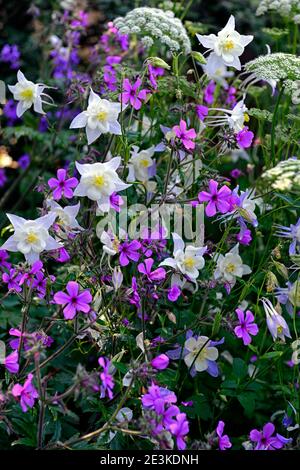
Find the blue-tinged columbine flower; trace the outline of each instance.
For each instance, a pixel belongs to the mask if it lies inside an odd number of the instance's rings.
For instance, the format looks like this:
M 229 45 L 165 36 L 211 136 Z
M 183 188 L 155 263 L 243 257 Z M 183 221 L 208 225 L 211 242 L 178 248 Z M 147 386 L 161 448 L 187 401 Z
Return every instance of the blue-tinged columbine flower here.
M 9 90 L 13 93 L 15 99 L 18 103 L 16 110 L 17 117 L 21 117 L 24 113 L 27 110 L 33 105 L 35 111 L 41 114 L 45 114 L 42 108 L 42 104 L 45 103 L 47 104 L 47 101 L 43 101 L 42 97 L 46 97 L 52 101 L 51 97 L 43 92 L 47 86 L 43 84 L 36 84 L 31 81 L 27 80 L 23 73 L 19 70 L 17 74 L 18 81 L 15 86 L 8 85 Z
M 269 299 L 263 298 L 262 301 L 266 316 L 267 325 L 270 332 L 274 341 L 279 337 L 285 343 L 285 337 L 291 338 L 291 336 L 288 325 L 282 315 L 277 312 L 273 306 Z
M 117 170 L 121 163 L 121 157 L 116 157 L 105 163 L 83 164 L 76 162 L 76 167 L 81 176 L 80 182 L 74 191 L 74 195 L 83 197 L 85 196 L 92 200 L 97 202 L 99 208 L 104 212 L 108 212 L 110 208 L 110 197 L 113 193 L 124 190 L 132 185 L 122 182 L 118 175 Z
M 116 102 L 111 102 L 105 99 L 102 99 L 91 89 L 89 97 L 87 109 L 76 116 L 70 124 L 70 129 L 86 127 L 86 133 L 89 144 L 93 143 L 101 134 L 109 133 L 118 135 L 122 135 L 121 127 L 118 121 L 118 117 L 121 110 L 121 104 Z M 122 106 L 124 111 L 126 106 Z
M 243 54 L 245 46 L 247 46 L 253 39 L 252 35 L 244 36 L 246 35 L 240 35 L 235 29 L 235 18 L 231 15 L 225 27 L 219 32 L 217 36 L 215 34 L 205 35 L 196 35 L 202 45 L 206 48 L 213 51 L 212 55 L 216 56 L 221 59 L 225 65 L 234 67 L 239 70 L 241 69 L 241 65 L 239 56 Z
M 14 228 L 14 234 L 3 244 L 1 248 L 13 252 L 21 252 L 25 257 L 26 261 L 30 264 L 32 264 L 39 259 L 40 254 L 44 251 L 54 250 L 60 248 L 61 244 L 56 241 L 49 233 L 48 231 L 55 221 L 56 215 L 52 213 L 36 219 L 34 220 L 27 220 L 21 217 L 11 214 L 6 214 Z
M 185 341 L 184 348 L 187 353 L 184 357 L 184 361 L 188 368 L 194 367 L 197 372 L 209 371 L 210 374 L 214 376 L 217 371 L 217 366 L 215 362 L 219 354 L 217 348 L 211 345 L 211 342 L 208 337 L 204 336 L 194 337 L 192 336 Z
M 133 145 L 132 148 L 131 155 L 128 166 L 129 172 L 127 179 L 128 182 L 132 182 L 137 180 L 143 182 L 148 181 L 151 177 L 155 175 L 156 167 L 155 162 L 152 158 L 154 154 L 155 150 L 154 146 L 144 150 L 140 150 L 137 146 Z
M 275 236 L 291 239 L 291 242 L 289 248 L 289 254 L 294 256 L 299 249 L 300 245 L 300 217 L 294 226 L 292 223 L 289 227 L 275 224 L 277 225 L 274 226 L 278 229 Z
M 280 303 L 284 305 L 290 315 L 293 315 L 296 307 L 300 307 L 300 282 L 298 281 L 297 281 L 293 283 L 287 281 L 287 287 L 285 288 L 277 288 L 276 291 L 276 295 Z
M 80 202 L 75 205 L 62 207 L 55 201 L 51 200 L 47 200 L 47 205 L 50 210 L 50 214 L 56 214 L 55 228 L 57 231 L 57 225 L 59 229 L 62 229 L 68 233 L 69 231 L 76 232 L 83 230 L 83 227 L 80 226 L 76 218 L 79 212 L 80 208 Z M 59 230 L 61 238 L 65 238 L 65 234 L 60 230 Z

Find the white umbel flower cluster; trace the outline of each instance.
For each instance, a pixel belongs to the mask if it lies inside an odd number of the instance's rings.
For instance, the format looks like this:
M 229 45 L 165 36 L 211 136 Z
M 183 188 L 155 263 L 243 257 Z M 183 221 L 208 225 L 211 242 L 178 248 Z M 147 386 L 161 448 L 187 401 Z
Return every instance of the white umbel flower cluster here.
M 273 168 L 263 173 L 262 176 L 264 183 L 268 183 L 272 188 L 278 191 L 288 191 L 299 190 L 300 186 L 300 160 L 293 158 L 288 159 L 280 162 Z
M 300 59 L 300 58 L 292 54 L 282 53 L 275 53 L 261 56 L 249 62 L 245 66 L 245 71 L 253 73 L 252 75 L 271 84 L 281 81 L 285 91 L 292 96 L 294 104 L 298 104 L 299 96 Z
M 256 15 L 259 16 L 263 15 L 269 12 L 275 12 L 283 17 L 292 19 L 298 25 L 300 21 L 300 0 L 262 0 L 257 8 Z
M 131 11 L 124 17 L 120 17 L 114 20 L 114 24 L 121 34 L 135 34 L 141 37 L 141 40 L 145 47 L 149 48 L 157 41 L 162 44 L 165 44 L 170 51 L 175 52 L 180 52 L 189 53 L 191 50 L 191 45 L 186 31 L 180 19 L 174 17 L 174 13 L 171 11 L 164 11 L 160 9 L 147 7 L 140 7 Z

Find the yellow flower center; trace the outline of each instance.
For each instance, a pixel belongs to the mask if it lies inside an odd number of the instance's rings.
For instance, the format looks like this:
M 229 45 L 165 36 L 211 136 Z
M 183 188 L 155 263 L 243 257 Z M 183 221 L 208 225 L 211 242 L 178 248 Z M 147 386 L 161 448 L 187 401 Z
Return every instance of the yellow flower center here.
M 118 239 L 116 238 L 115 238 L 112 243 L 113 249 L 118 252 L 119 250 L 120 243 Z
M 32 88 L 27 88 L 23 90 L 20 93 L 21 98 L 24 100 L 32 100 L 33 98 L 34 93 L 33 92 Z
M 281 326 L 277 326 L 277 331 L 280 335 L 283 331 L 283 327 Z
M 33 232 L 29 232 L 27 235 L 26 239 L 27 243 L 32 244 L 37 242 L 38 240 L 38 236 Z
M 187 269 L 191 269 L 195 266 L 195 262 L 194 258 L 190 257 L 188 257 L 184 260 L 184 264 Z
M 108 115 L 107 111 L 103 111 L 105 110 L 101 111 L 97 114 L 97 120 L 102 121 L 108 120 L 107 119 L 107 115 Z
M 103 175 L 98 175 L 93 177 L 93 184 L 98 187 L 100 188 L 104 186 L 105 182 L 105 179 Z
M 250 118 L 248 114 L 246 113 L 244 113 L 244 122 L 249 122 L 250 120 Z
M 226 271 L 230 273 L 234 272 L 235 270 L 235 265 L 233 263 L 229 263 L 227 266 Z
M 234 48 L 234 44 L 233 40 L 229 39 L 226 39 L 224 43 L 224 47 L 223 45 L 225 51 L 229 51 L 233 49 Z
M 140 165 L 145 168 L 147 168 L 149 165 L 149 161 L 146 159 L 141 159 L 140 161 Z

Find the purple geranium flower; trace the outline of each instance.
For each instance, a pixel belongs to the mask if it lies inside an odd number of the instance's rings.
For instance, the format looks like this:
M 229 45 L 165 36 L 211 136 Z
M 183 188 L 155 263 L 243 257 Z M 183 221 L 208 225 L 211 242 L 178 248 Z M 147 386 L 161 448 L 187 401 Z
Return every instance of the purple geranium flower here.
M 137 262 L 138 261 L 140 257 L 140 253 L 138 253 L 138 251 L 141 247 L 141 243 L 136 240 L 134 240 L 130 242 L 127 241 L 120 244 L 119 248 L 120 258 L 120 262 L 121 266 L 126 266 L 129 264 L 130 260 Z
M 57 292 L 54 296 L 54 303 L 65 306 L 63 311 L 65 319 L 72 319 L 75 317 L 76 313 L 80 311 L 84 313 L 88 313 L 91 307 L 89 305 L 92 301 L 92 295 L 88 289 L 80 292 L 80 287 L 78 283 L 74 281 L 69 281 L 66 287 L 67 293 L 61 291 Z
M 221 212 L 223 214 L 231 210 L 231 196 L 232 192 L 228 187 L 224 185 L 218 191 L 218 183 L 214 180 L 211 179 L 209 183 L 209 192 L 203 191 L 198 194 L 198 198 L 200 202 L 208 202 L 205 211 L 207 216 L 211 217 L 215 215 L 217 211 Z
M 157 87 L 157 82 L 156 78 L 159 76 L 163 76 L 165 72 L 163 68 L 159 67 L 155 67 L 150 64 L 148 64 L 149 79 L 152 86 L 156 91 Z
M 7 180 L 7 177 L 4 169 L 2 168 L 0 168 L 0 187 L 2 187 L 6 184 Z
M 48 182 L 49 187 L 53 190 L 53 198 L 56 200 L 60 200 L 63 196 L 69 199 L 73 197 L 73 192 L 72 188 L 74 188 L 78 185 L 78 181 L 76 177 L 67 178 L 67 173 L 65 169 L 57 169 L 57 179 L 51 177 Z
M 256 323 L 254 323 L 254 317 L 253 313 L 249 310 L 245 312 L 239 308 L 237 308 L 236 313 L 238 317 L 240 324 L 233 330 L 238 338 L 242 338 L 244 345 L 247 345 L 251 343 L 252 339 L 250 335 L 255 336 L 259 333 L 259 329 Z
M 14 268 L 9 270 L 9 273 L 4 273 L 2 274 L 2 278 L 3 282 L 7 284 L 9 290 L 13 290 L 16 292 L 20 292 L 23 290 L 22 289 L 19 284 L 20 281 L 22 276 L 20 276 L 22 275 L 15 270 Z
M 196 113 L 199 119 L 199 120 L 203 122 L 205 118 L 208 114 L 208 108 L 206 106 L 202 105 L 197 105 L 196 108 Z
M 177 125 L 172 128 L 173 131 L 178 139 L 180 139 L 183 145 L 187 150 L 191 150 L 195 148 L 195 142 L 192 140 L 196 138 L 196 132 L 193 128 L 191 129 L 187 129 L 187 125 L 185 121 L 181 119 L 180 122 L 179 126 Z
M 5 250 L 0 250 L 0 267 L 10 269 L 11 265 L 12 264 L 6 261 L 9 257 L 9 255 L 7 251 Z
M 4 360 L 4 365 L 7 370 L 12 374 L 14 374 L 18 373 L 19 369 L 19 362 L 18 364 L 19 358 L 18 353 L 17 351 L 13 351 L 12 353 L 7 356 L 6 357 Z
M 24 154 L 18 159 L 18 163 L 21 169 L 25 170 L 29 165 L 30 163 L 30 156 L 28 154 Z
M 253 429 L 250 433 L 250 440 L 256 444 L 255 450 L 278 450 L 284 447 L 285 444 L 289 443 L 292 439 L 285 438 L 277 433 L 274 437 L 273 435 L 275 431 L 275 427 L 273 423 L 269 422 L 270 423 L 265 424 L 262 431 L 256 430 L 258 429 Z
M 38 398 L 38 393 L 33 384 L 32 383 L 33 375 L 29 374 L 23 386 L 20 384 L 16 384 L 12 389 L 12 395 L 15 397 L 20 397 L 20 404 L 23 412 L 26 412 L 28 408 L 33 408 L 34 404 L 36 398 Z
M 164 268 L 158 268 L 155 270 L 151 271 L 154 263 L 154 259 L 150 258 L 149 258 L 144 261 L 144 262 L 139 264 L 138 267 L 138 271 L 143 274 L 147 276 L 147 279 L 151 282 L 160 281 L 164 280 L 166 276 L 166 272 Z
M 100 374 L 101 384 L 100 389 L 101 395 L 100 393 L 100 398 L 104 398 L 106 395 L 106 393 L 110 400 L 111 399 L 113 398 L 113 394 L 114 382 L 112 375 L 109 373 L 109 369 L 111 365 L 111 361 L 108 359 L 104 357 L 100 357 L 98 360 L 99 365 L 103 368 L 103 370 Z
M 120 94 L 119 99 L 123 104 L 127 104 L 128 102 L 132 105 L 134 109 L 139 110 L 142 105 L 142 101 L 146 101 L 147 95 L 151 91 L 144 89 L 140 90 L 142 80 L 138 77 L 136 81 L 132 86 L 129 79 L 125 78 L 123 82 L 123 92 Z
M 240 148 L 249 148 L 251 145 L 254 137 L 254 133 L 251 131 L 249 131 L 247 126 L 246 125 L 243 129 L 236 134 L 236 139 L 237 143 Z
M 223 421 L 219 421 L 216 430 L 216 432 L 218 436 L 218 439 L 219 449 L 222 450 L 222 451 L 232 447 L 232 445 L 228 436 L 229 435 L 223 435 L 225 423 Z
M 178 285 L 174 284 L 168 291 L 168 300 L 170 300 L 172 302 L 176 302 L 180 295 L 181 295 L 181 291 Z
M 216 86 L 215 82 L 214 81 L 210 81 L 206 88 L 204 90 L 204 101 L 208 104 L 212 104 L 214 101 L 214 94 Z
M 177 398 L 174 392 L 171 391 L 166 388 L 160 387 L 152 383 L 148 389 L 148 393 L 144 394 L 142 397 L 142 403 L 143 407 L 148 408 L 154 410 L 157 414 L 161 414 L 164 410 L 164 405 L 167 404 L 177 403 Z
M 179 413 L 176 417 L 176 422 L 171 423 L 169 427 L 169 428 L 171 432 L 176 438 L 176 443 L 179 450 L 183 450 L 186 448 L 186 444 L 184 439 L 187 434 L 188 434 L 189 430 L 189 424 L 186 418 L 186 414 L 184 413 Z

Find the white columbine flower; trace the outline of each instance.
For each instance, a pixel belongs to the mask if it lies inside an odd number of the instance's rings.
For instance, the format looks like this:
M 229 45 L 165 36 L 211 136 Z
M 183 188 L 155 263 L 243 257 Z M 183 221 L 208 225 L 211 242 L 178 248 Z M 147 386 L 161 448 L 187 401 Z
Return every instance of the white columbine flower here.
M 205 264 L 205 259 L 204 261 L 203 255 L 206 251 L 207 247 L 195 247 L 190 245 L 186 247 L 184 242 L 180 236 L 176 233 L 172 233 L 173 241 L 174 243 L 173 258 L 168 258 L 161 262 L 159 266 L 169 266 L 180 271 L 182 274 L 186 275 L 193 280 L 199 276 L 199 269 L 203 268 Z
M 220 279 L 228 283 L 232 286 L 235 284 L 237 276 L 238 278 L 251 273 L 251 268 L 247 265 L 243 264 L 242 259 L 239 254 L 239 244 L 236 244 L 225 256 L 221 254 L 217 254 L 217 265 L 214 274 L 214 279 Z
M 219 32 L 217 36 L 215 34 L 205 35 L 205 36 L 197 34 L 197 36 L 201 44 L 206 48 L 213 51 L 212 53 L 221 58 L 224 64 L 228 66 L 231 66 L 239 70 L 241 69 L 241 65 L 239 57 L 243 54 L 245 46 L 247 46 L 253 39 L 253 35 L 240 35 L 235 29 L 235 19 L 233 15 L 231 15 L 225 27 Z
M 129 172 L 127 179 L 127 181 L 132 182 L 136 180 L 143 182 L 146 182 L 151 176 L 148 170 L 155 165 L 155 161 L 152 158 L 154 154 L 155 150 L 155 146 L 153 146 L 148 149 L 139 151 L 139 147 L 135 146 L 132 146 L 131 157 L 128 164 Z
M 218 351 L 216 347 L 209 346 L 210 342 L 209 338 L 205 336 L 201 336 L 197 338 L 191 337 L 185 341 L 184 349 L 188 351 L 184 358 L 184 361 L 188 367 L 194 366 L 197 372 L 201 372 L 206 371 L 209 366 L 209 361 L 215 361 L 218 357 Z
M 232 130 L 236 133 L 240 131 L 244 128 L 244 123 L 249 121 L 249 117 L 247 113 L 248 109 L 245 105 L 243 99 L 236 104 L 232 110 L 223 108 L 209 108 L 209 111 L 220 111 L 224 113 L 224 115 L 213 116 L 211 115 L 207 116 L 205 122 L 210 126 L 222 126 L 227 124 Z
M 273 306 L 269 299 L 263 298 L 262 301 L 266 316 L 267 325 L 270 332 L 274 341 L 279 337 L 285 343 L 285 337 L 291 338 L 289 328 L 283 316 L 278 313 Z
M 117 119 L 121 110 L 121 104 L 116 102 L 111 102 L 105 99 L 102 99 L 91 89 L 89 97 L 87 109 L 76 116 L 70 124 L 70 128 L 79 128 L 86 127 L 86 133 L 89 144 L 93 143 L 101 134 L 106 133 L 121 135 L 121 127 Z M 122 106 L 124 111 L 126 106 Z
M 222 58 L 217 56 L 216 54 L 210 54 L 205 65 L 202 65 L 203 71 L 205 72 L 209 79 L 213 80 L 221 84 L 225 89 L 228 88 L 228 84 L 225 78 L 229 78 L 234 75 L 234 71 L 228 71 L 226 66 L 223 62 Z
M 2 249 L 15 252 L 20 252 L 24 254 L 26 261 L 30 264 L 32 264 L 38 260 L 41 252 L 45 251 L 54 250 L 60 248 L 62 245 L 56 241 L 52 236 L 50 236 L 48 231 L 55 221 L 56 216 L 54 212 L 33 220 L 27 220 L 21 217 L 11 214 L 7 214 L 7 215 L 15 230 L 14 234 L 2 245 Z
M 54 213 L 56 217 L 56 222 L 64 229 L 68 231 L 79 231 L 84 229 L 81 227 L 76 219 L 80 209 L 80 203 L 72 206 L 61 207 L 57 202 L 52 200 L 48 200 L 47 205 L 50 210 L 50 213 Z
M 80 182 L 74 192 L 74 196 L 85 196 L 92 200 L 97 202 L 100 209 L 105 212 L 108 212 L 110 207 L 110 196 L 114 193 L 125 189 L 132 186 L 121 181 L 116 171 L 121 163 L 121 157 L 116 157 L 105 163 L 83 164 L 76 163 L 76 167 L 81 176 Z
M 44 84 L 34 83 L 26 79 L 23 73 L 19 70 L 17 73 L 17 77 L 18 81 L 15 85 L 8 85 L 9 90 L 12 92 L 16 101 L 19 101 L 16 110 L 17 117 L 21 117 L 24 113 L 27 110 L 33 105 L 35 111 L 41 114 L 45 114 L 42 108 L 42 104 L 47 102 L 43 101 L 41 97 L 48 97 L 52 102 L 52 98 L 43 92 L 43 90 L 48 87 Z

